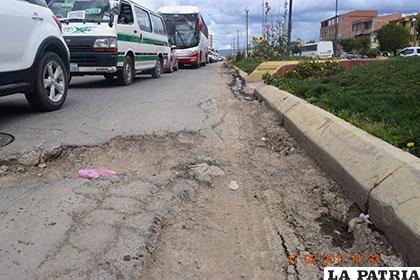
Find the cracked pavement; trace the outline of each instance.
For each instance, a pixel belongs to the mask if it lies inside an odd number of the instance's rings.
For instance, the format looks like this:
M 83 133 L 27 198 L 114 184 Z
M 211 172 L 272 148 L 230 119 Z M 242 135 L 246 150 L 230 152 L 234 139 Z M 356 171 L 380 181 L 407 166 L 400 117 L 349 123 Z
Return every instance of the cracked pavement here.
M 73 118 L 78 113 L 72 108 L 83 93 L 87 97 L 109 95 L 111 103 L 100 98 L 92 112 L 92 122 L 67 140 L 69 144 L 76 139 L 81 143 L 63 147 L 53 155 L 45 156 L 35 153 L 36 164 L 25 164 L 19 159 L 6 161 L 0 179 L 0 261 L 1 279 L 116 279 L 179 280 L 212 279 L 216 280 L 253 279 L 321 279 L 324 265 L 304 263 L 304 256 L 311 254 L 342 254 L 366 256 L 373 252 L 380 254 L 382 265 L 403 266 L 404 262 L 380 232 L 359 219 L 360 212 L 355 203 L 347 198 L 337 183 L 321 170 L 279 123 L 276 114 L 258 101 L 244 101 L 234 97 L 228 86 L 232 80 L 231 72 L 222 66 L 213 65 L 197 71 L 184 70 L 177 74 L 165 76 L 161 86 L 152 80 L 141 80 L 128 89 L 108 87 L 104 81 L 89 82 L 77 81 L 73 89 L 69 109 Z M 75 172 L 82 168 L 105 168 L 117 171 L 118 176 L 89 181 L 75 178 Z M 30 131 L 22 128 L 32 114 L 16 119 L 18 134 L 30 136 Z M 58 115 L 51 115 L 33 126 L 41 127 L 51 123 L 57 117 L 64 122 L 65 111 Z M 202 75 L 206 76 L 205 83 L 187 87 L 184 79 L 197 79 Z M 42 136 L 48 142 L 56 136 L 54 130 L 45 130 Z M 20 101 L 9 101 L 1 104 L 1 108 L 12 102 L 12 108 L 21 108 Z M 302 256 L 298 262 L 290 263 L 290 256 Z M 140 104 L 153 99 L 144 112 Z M 1 112 L 6 115 L 10 126 L 14 115 Z M 9 152 L 29 139 L 16 142 Z M 232 182 L 236 182 L 239 189 L 229 189 Z M 110 109 L 112 101 L 116 104 L 116 113 Z M 112 121 L 106 122 L 106 114 L 113 115 Z M 79 120 L 71 119 L 71 125 L 76 126 Z M 111 124 L 119 120 L 119 129 Z M 107 131 L 109 123 L 115 130 Z M 32 144 L 40 140 L 30 138 Z M 127 105 L 127 110 L 122 110 L 122 104 Z M 127 101 L 121 95 L 127 94 Z
M 0 131 L 10 133 L 16 137 L 15 143 L 0 149 L 0 161 L 7 159 L 16 159 L 21 155 L 33 150 L 42 149 L 46 154 L 58 146 L 81 146 L 102 144 L 118 136 L 126 136 L 152 134 L 162 135 L 168 133 L 182 131 L 194 131 L 205 129 L 221 119 L 218 110 L 212 110 L 212 99 L 220 95 L 220 89 L 216 67 L 212 65 L 199 71 L 188 69 L 183 70 L 171 75 L 164 75 L 158 80 L 139 76 L 131 87 L 121 87 L 100 77 L 92 77 L 74 78 L 70 87 L 68 98 L 64 107 L 57 112 L 45 113 L 32 112 L 24 97 L 19 95 L 6 97 L 0 100 Z M 210 108 L 212 114 L 207 113 Z

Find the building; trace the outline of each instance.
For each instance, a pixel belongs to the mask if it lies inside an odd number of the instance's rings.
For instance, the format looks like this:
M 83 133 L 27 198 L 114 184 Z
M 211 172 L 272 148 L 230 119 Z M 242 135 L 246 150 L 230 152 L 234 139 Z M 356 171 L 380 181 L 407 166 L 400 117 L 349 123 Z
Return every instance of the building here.
M 402 17 L 399 19 L 392 21 L 391 23 L 403 26 L 409 30 L 411 35 L 410 39 L 412 46 L 420 46 L 420 35 L 417 31 L 416 29 L 417 21 L 420 20 L 420 12 L 416 15 L 411 15 Z
M 402 13 L 397 13 L 393 14 L 381 16 L 377 16 L 372 18 L 367 18 L 355 21 L 352 26 L 352 32 L 354 37 L 364 37 L 369 38 L 371 44 L 371 48 L 378 48 L 379 46 L 377 39 L 377 33 L 383 26 L 388 24 L 393 21 L 398 21 L 402 17 Z
M 355 10 L 357 11 L 352 11 L 338 16 L 338 34 L 337 38 L 340 39 L 350 38 L 353 37 L 353 23 L 360 20 L 371 19 L 378 16 L 378 12 L 373 10 Z M 335 37 L 336 23 L 336 19 L 337 18 L 333 17 L 328 19 L 321 22 L 320 35 L 320 41 L 334 41 Z
M 213 34 L 208 34 L 208 47 L 209 49 L 213 49 Z

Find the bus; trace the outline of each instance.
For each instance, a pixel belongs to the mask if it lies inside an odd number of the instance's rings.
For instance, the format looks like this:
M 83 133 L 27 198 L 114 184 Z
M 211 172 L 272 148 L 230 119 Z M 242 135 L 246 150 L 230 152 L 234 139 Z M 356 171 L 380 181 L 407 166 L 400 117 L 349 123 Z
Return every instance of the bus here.
M 300 56 L 309 57 L 313 57 L 321 59 L 330 58 L 332 58 L 334 53 L 333 44 L 333 42 L 329 41 L 321 41 L 319 42 L 311 43 L 303 45 L 301 48 L 301 52 Z
M 208 48 L 208 39 L 209 35 L 207 26 L 202 16 L 198 7 L 192 6 L 167 6 L 159 9 L 158 11 L 164 19 L 167 29 L 169 41 L 171 45 L 174 48 L 179 60 L 179 65 L 189 65 L 195 68 L 206 65 L 209 61 Z

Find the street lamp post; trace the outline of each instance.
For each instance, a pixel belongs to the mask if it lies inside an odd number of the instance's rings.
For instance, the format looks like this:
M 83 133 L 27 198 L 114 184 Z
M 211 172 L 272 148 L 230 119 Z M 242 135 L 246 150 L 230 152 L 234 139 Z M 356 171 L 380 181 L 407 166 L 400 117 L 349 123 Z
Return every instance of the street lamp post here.
M 288 26 L 288 30 L 287 47 L 287 56 L 290 57 L 291 49 L 291 43 L 292 29 L 292 25 L 293 7 L 293 0 L 290 0 L 289 7 L 289 13 Z
M 246 15 L 246 56 L 248 59 L 249 55 L 249 15 L 250 9 L 248 8 L 245 9 Z
M 338 46 L 338 15 L 338 0 L 336 0 L 335 17 L 335 30 L 334 47 L 334 55 L 337 56 Z
M 239 54 L 240 52 L 240 45 L 239 34 L 239 30 L 237 30 L 237 48 Z
M 265 37 L 265 25 L 264 21 L 265 13 L 265 0 L 262 0 L 262 19 L 261 17 L 262 25 L 262 31 L 261 35 Z

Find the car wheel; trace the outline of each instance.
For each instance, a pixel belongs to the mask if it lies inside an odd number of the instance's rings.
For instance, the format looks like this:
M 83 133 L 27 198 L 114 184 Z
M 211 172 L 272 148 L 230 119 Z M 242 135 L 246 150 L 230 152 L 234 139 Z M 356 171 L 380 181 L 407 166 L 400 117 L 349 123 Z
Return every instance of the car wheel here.
M 50 52 L 44 54 L 38 66 L 36 74 L 35 84 L 33 92 L 26 93 L 26 98 L 33 108 L 42 111 L 52 111 L 57 110 L 62 107 L 66 99 L 68 90 L 69 76 L 67 69 L 63 61 L 57 54 Z
M 152 73 L 152 78 L 157 79 L 159 79 L 161 77 L 162 69 L 162 60 L 159 58 L 156 62 L 155 68 L 152 70 L 151 75 Z
M 104 74 L 104 78 L 107 80 L 114 80 L 115 76 L 114 74 Z
M 130 56 L 126 56 L 124 61 L 122 69 L 119 70 L 117 74 L 118 81 L 120 85 L 124 86 L 128 86 L 129 85 L 133 82 L 135 75 L 134 67 L 132 59 Z

